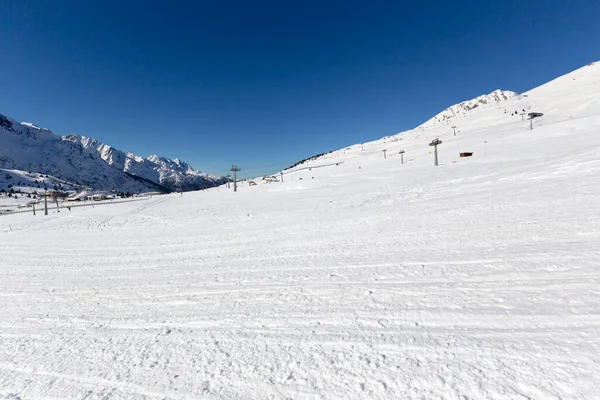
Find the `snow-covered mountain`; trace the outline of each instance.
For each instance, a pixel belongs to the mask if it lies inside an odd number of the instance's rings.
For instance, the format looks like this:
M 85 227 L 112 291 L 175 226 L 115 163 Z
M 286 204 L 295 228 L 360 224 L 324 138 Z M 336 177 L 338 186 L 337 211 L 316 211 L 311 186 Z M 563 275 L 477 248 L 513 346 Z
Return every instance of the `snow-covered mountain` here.
M 474 110 L 483 105 L 494 104 L 500 105 L 500 102 L 520 96 L 518 93 L 511 91 L 504 91 L 498 89 L 489 94 L 476 97 L 476 98 L 456 104 L 446 109 L 418 127 L 430 127 L 444 122 L 449 123 L 454 118 L 460 115 L 464 115 Z
M 399 151 L 404 151 L 403 156 L 405 163 L 414 163 L 417 155 L 420 163 L 431 164 L 432 151 L 429 145 L 432 139 L 438 138 L 443 141 L 440 151 L 440 158 L 452 145 L 451 162 L 464 162 L 458 153 L 477 151 L 478 156 L 491 151 L 490 147 L 502 145 L 506 154 L 513 153 L 512 147 L 516 143 L 524 145 L 524 139 L 520 136 L 530 131 L 530 122 L 527 118 L 528 112 L 541 112 L 544 116 L 533 121 L 534 132 L 538 132 L 548 126 L 568 125 L 575 120 L 585 120 L 589 129 L 596 129 L 600 112 L 600 62 L 593 62 L 580 68 L 521 94 L 507 91 L 499 91 L 448 107 L 445 111 L 435 116 L 416 128 L 369 142 L 357 144 L 337 150 L 307 158 L 293 167 L 286 169 L 284 173 L 308 179 L 317 179 L 319 175 L 316 171 L 325 171 L 332 165 L 339 169 L 341 165 L 355 165 L 359 169 L 365 158 L 373 157 L 382 161 L 400 158 Z M 453 135 L 452 125 L 457 125 L 457 136 Z M 560 144 L 556 146 L 557 154 L 561 154 Z M 515 154 L 515 162 L 524 156 Z M 535 144 L 527 142 L 530 147 L 534 148 Z M 569 127 L 562 127 L 559 129 L 572 129 Z M 386 149 L 386 158 L 382 155 Z M 588 145 L 583 141 L 582 146 Z
M 201 189 L 214 186 L 225 182 L 226 178 L 199 172 L 186 163 L 177 159 L 173 160 L 155 155 L 145 158 L 118 150 L 94 139 L 78 135 L 60 136 L 28 122 L 19 123 L 11 118 L 0 114 L 0 168 L 12 169 L 37 172 L 51 175 L 98 189 L 117 190 L 131 192 L 164 191 Z
M 124 152 L 91 138 L 78 135 L 63 136 L 64 139 L 81 145 L 86 153 L 98 156 L 108 164 L 126 173 L 161 185 L 171 190 L 179 190 L 180 185 L 185 190 L 195 190 L 218 185 L 227 181 L 224 177 L 202 173 L 194 169 L 187 163 L 178 159 L 171 159 L 154 155 L 144 158 L 128 152 Z

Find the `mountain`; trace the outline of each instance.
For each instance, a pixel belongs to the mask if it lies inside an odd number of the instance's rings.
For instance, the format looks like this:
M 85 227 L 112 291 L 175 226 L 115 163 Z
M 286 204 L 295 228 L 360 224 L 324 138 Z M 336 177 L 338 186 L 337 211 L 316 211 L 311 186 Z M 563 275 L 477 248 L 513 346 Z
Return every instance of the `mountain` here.
M 446 109 L 418 127 L 430 127 L 444 122 L 449 123 L 458 116 L 463 116 L 483 105 L 496 104 L 499 106 L 501 102 L 512 98 L 519 97 L 518 93 L 511 91 L 504 91 L 498 89 L 489 94 L 480 96 L 473 99 L 456 104 Z
M 480 96 L 451 106 L 413 129 L 372 141 L 353 145 L 341 149 L 320 153 L 300 160 L 282 171 L 286 175 L 305 169 L 309 171 L 317 165 L 322 166 L 335 165 L 362 160 L 365 156 L 375 154 L 377 158 L 382 155 L 385 148 L 388 158 L 398 157 L 398 151 L 406 150 L 404 157 L 408 160 L 409 149 L 413 146 L 421 151 L 429 149 L 428 144 L 433 138 L 443 138 L 455 140 L 451 126 L 457 126 L 457 136 L 472 135 L 479 135 L 489 128 L 501 132 L 502 137 L 507 132 L 519 132 L 529 129 L 529 122 L 526 115 L 530 112 L 542 112 L 545 116 L 535 120 L 535 125 L 539 126 L 577 118 L 584 118 L 600 114 L 600 97 L 598 93 L 600 82 L 600 62 L 592 62 L 583 67 L 559 77 L 527 92 L 520 94 L 513 91 L 496 90 L 489 94 Z M 482 147 L 480 137 L 472 139 L 480 142 L 477 146 Z
M 459 157 L 459 152 L 475 152 L 474 159 L 491 152 L 501 152 L 517 164 L 530 157 L 539 157 L 535 150 L 538 145 L 531 134 L 530 122 L 538 141 L 540 133 L 547 132 L 546 127 L 559 130 L 550 132 L 558 138 L 552 141 L 556 155 L 560 158 L 563 154 L 561 135 L 572 135 L 569 139 L 578 143 L 577 151 L 589 145 L 586 140 L 580 140 L 578 135 L 580 130 L 598 131 L 600 122 L 600 62 L 594 62 L 521 94 L 507 91 L 498 91 L 453 105 L 416 128 L 369 142 L 354 145 L 308 158 L 285 170 L 284 174 L 305 179 L 316 179 L 330 168 L 342 170 L 342 166 L 360 168 L 366 174 L 364 163 L 372 158 L 376 162 L 386 163 L 403 158 L 406 164 L 432 165 L 432 152 L 429 143 L 437 137 L 444 142 L 439 148 L 440 160 L 445 159 L 455 163 L 462 163 L 466 160 Z M 530 121 L 526 115 L 531 112 L 543 113 L 542 117 Z M 457 126 L 456 137 L 451 126 Z M 520 152 L 514 149 L 517 144 Z M 400 151 L 405 151 L 401 157 Z
M 0 114 L 0 168 L 30 171 L 51 175 L 97 189 L 114 190 L 137 193 L 155 191 L 196 190 L 214 186 L 226 182 L 226 178 L 199 172 L 186 163 L 177 159 L 173 160 L 155 155 L 145 158 L 119 150 L 93 139 L 78 135 L 60 136 L 29 122 L 19 123 L 11 118 Z
M 458 117 L 464 117 L 492 106 L 497 109 L 504 104 L 504 102 L 510 99 L 520 99 L 524 97 L 513 91 L 504 91 L 498 89 L 487 95 L 482 95 L 470 100 L 464 101 L 449 107 L 417 127 L 414 131 L 422 131 L 428 128 L 439 127 L 447 128 L 447 125 L 457 123 Z M 343 150 L 340 150 L 325 152 L 300 160 L 283 171 L 288 171 L 297 167 L 302 164 L 328 157 L 329 154 Z M 357 147 L 363 148 L 374 143 L 384 143 L 387 141 L 396 141 L 400 140 L 400 134 L 389 137 L 387 136 L 383 139 L 377 140 L 373 142 L 348 147 L 346 150 L 350 150 Z M 504 107 L 501 111 L 504 112 Z
M 187 163 L 178 159 L 170 159 L 154 155 L 144 158 L 128 152 L 124 152 L 91 138 L 78 135 L 70 135 L 62 138 L 82 146 L 85 152 L 103 160 L 108 164 L 126 173 L 163 186 L 172 191 L 179 190 L 180 186 L 184 190 L 196 190 L 214 186 L 226 182 L 226 178 L 208 174 L 195 170 Z

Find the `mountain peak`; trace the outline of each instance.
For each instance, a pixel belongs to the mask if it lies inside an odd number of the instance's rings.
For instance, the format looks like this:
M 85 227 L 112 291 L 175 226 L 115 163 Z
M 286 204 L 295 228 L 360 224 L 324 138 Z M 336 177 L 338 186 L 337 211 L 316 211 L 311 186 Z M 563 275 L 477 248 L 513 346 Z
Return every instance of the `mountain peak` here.
M 515 92 L 498 89 L 486 95 L 482 95 L 470 100 L 464 101 L 447 108 L 443 111 L 427 121 L 418 127 L 430 127 L 444 122 L 449 123 L 450 120 L 460 115 L 464 115 L 469 112 L 485 105 L 498 104 L 503 101 L 520 96 Z
M 146 160 L 150 161 L 154 163 L 158 163 L 160 161 L 160 157 L 157 155 L 154 154 L 147 157 L 146 156 Z

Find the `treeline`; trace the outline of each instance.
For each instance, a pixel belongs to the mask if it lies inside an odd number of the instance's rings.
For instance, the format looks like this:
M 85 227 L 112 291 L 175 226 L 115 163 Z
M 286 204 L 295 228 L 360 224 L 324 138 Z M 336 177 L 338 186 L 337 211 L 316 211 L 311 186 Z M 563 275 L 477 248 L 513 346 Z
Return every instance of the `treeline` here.
M 291 169 L 299 165 L 303 164 L 308 161 L 312 161 L 317 159 L 327 154 L 329 154 L 333 153 L 333 150 L 325 153 L 321 153 L 302 160 L 297 162 L 294 164 L 284 169 L 286 170 Z

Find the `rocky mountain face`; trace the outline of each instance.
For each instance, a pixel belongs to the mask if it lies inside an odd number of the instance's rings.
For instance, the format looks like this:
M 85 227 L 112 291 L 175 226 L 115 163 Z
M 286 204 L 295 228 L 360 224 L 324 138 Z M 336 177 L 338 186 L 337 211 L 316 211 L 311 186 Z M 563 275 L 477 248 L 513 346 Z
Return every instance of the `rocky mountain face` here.
M 93 139 L 78 135 L 60 136 L 30 123 L 19 123 L 11 118 L 0 114 L 0 168 L 24 170 L 52 175 L 73 182 L 79 183 L 96 189 L 115 190 L 138 193 L 152 191 L 195 190 L 214 186 L 227 182 L 225 177 L 206 174 L 193 169 L 190 165 L 177 159 L 173 160 L 155 155 L 145 158 L 119 150 Z

